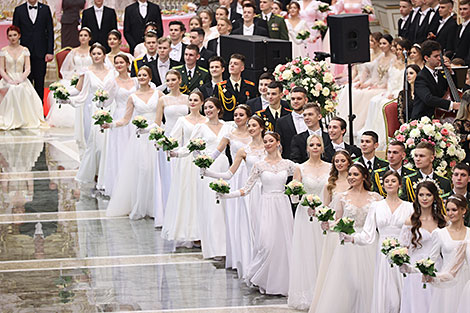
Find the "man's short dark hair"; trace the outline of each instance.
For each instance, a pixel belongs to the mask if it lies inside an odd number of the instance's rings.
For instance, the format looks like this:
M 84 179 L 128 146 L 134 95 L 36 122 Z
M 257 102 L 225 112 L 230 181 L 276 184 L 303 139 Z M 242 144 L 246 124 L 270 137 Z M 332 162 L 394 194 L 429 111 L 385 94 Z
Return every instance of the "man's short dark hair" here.
M 170 21 L 169 26 L 176 25 L 180 26 L 180 31 L 185 32 L 186 30 L 186 28 L 183 22 L 179 20 L 174 20 L 176 21 Z
M 303 107 L 304 112 L 307 109 L 313 109 L 315 110 L 317 114 L 321 114 L 321 110 L 320 106 L 316 103 L 312 102 L 307 102 Z
M 426 149 L 432 152 L 433 156 L 435 153 L 435 147 L 429 142 L 423 141 L 419 143 L 418 144 L 415 149 Z
M 237 59 L 243 62 L 244 65 L 245 63 L 245 56 L 241 54 L 237 53 L 235 53 L 231 55 L 230 58 L 230 59 L 234 58 L 232 59 Z
M 442 49 L 440 44 L 439 43 L 439 42 L 432 40 L 427 40 L 421 44 L 421 52 L 424 59 L 425 56 L 430 57 L 433 51 L 441 51 Z
M 273 75 L 274 74 L 268 73 L 270 72 L 266 72 L 262 74 L 261 74 L 258 80 L 259 81 L 264 80 L 268 80 L 275 81 L 275 79 Z
M 283 88 L 283 86 L 281 82 L 277 81 L 272 81 L 268 86 L 268 88 L 275 89 L 277 88 L 282 94 Z
M 194 28 L 189 31 L 191 32 L 195 32 L 199 35 L 197 36 L 201 36 L 204 37 L 205 35 L 205 31 L 201 28 Z
M 253 3 L 247 2 L 243 4 L 243 8 L 253 8 L 254 13 L 256 10 L 256 9 L 255 5 L 251 4 Z
M 364 136 L 368 136 L 372 137 L 372 138 L 374 142 L 374 144 L 378 142 L 379 141 L 379 137 L 377 133 L 373 131 L 366 131 L 361 135 Z
M 405 145 L 404 143 L 397 140 L 393 140 L 393 141 L 389 143 L 389 146 L 398 146 L 402 148 L 404 152 L 406 149 Z
M 340 122 L 340 126 L 341 130 L 346 130 L 347 124 L 345 120 L 340 117 L 336 116 L 332 118 L 330 122 L 332 121 L 336 121 Z
M 294 87 L 291 91 L 291 93 L 298 92 L 300 92 L 303 93 L 306 97 L 308 93 L 307 91 L 304 87 L 298 86 Z
M 224 67 L 225 67 L 225 60 L 221 57 L 216 55 L 216 56 L 211 57 L 208 62 L 209 65 L 209 67 L 212 62 L 220 62 L 221 66 Z
M 191 44 L 187 46 L 186 49 L 193 50 L 197 52 L 197 54 L 200 54 L 200 51 L 198 46 L 193 44 Z
M 459 162 L 461 163 L 456 164 L 453 169 L 455 171 L 456 169 L 465 170 L 469 176 L 470 174 L 470 167 L 467 163 L 463 162 Z

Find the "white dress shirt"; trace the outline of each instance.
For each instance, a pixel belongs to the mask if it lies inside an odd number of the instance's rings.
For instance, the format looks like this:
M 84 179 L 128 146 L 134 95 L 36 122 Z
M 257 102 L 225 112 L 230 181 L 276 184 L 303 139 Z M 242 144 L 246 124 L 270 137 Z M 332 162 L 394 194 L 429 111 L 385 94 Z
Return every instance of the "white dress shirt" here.
M 192 81 L 192 77 L 193 78 L 195 74 L 196 66 L 191 69 L 190 69 L 185 65 L 186 70 L 186 74 L 189 78 L 190 75 Z
M 468 20 L 466 21 L 461 24 L 462 26 L 461 30 L 459 34 L 459 38 L 461 38 L 463 34 L 463 31 L 464 33 L 466 27 L 470 21 L 470 20 Z
M 420 11 L 421 17 L 420 15 L 419 26 L 421 26 L 428 12 L 431 8 L 427 8 L 426 10 L 422 11 Z
M 339 144 L 335 144 L 337 143 L 332 142 L 332 146 L 335 151 L 344 150 L 345 150 L 345 144 L 343 140 L 343 142 Z
M 146 17 L 147 13 L 148 3 L 146 2 L 142 2 L 138 1 L 139 5 L 139 9 L 140 15 L 144 18 Z
M 158 57 L 157 62 L 157 67 L 160 78 L 160 79 L 162 82 L 162 84 L 165 80 L 166 75 L 170 69 L 170 60 L 168 57 L 168 60 L 166 62 L 162 62 Z
M 269 101 L 262 96 L 259 98 L 261 98 L 261 102 L 262 108 L 264 111 L 269 105 Z
M 438 34 L 445 24 L 449 19 L 450 18 L 452 17 L 452 14 L 447 17 L 447 18 L 440 20 L 440 24 L 437 30 L 436 34 Z
M 254 35 L 254 24 L 250 24 L 252 25 L 248 27 L 244 24 L 243 25 L 243 35 L 247 36 L 251 36 Z
M 423 179 L 428 180 L 428 179 L 433 180 L 433 171 L 428 175 L 424 174 L 420 169 L 419 171 L 421 174 L 423 178 Z
M 271 12 L 268 14 L 262 13 L 262 18 L 267 21 L 269 21 L 270 18 L 272 14 L 272 12 Z
M 406 15 L 408 16 L 402 17 L 400 18 L 402 22 L 400 26 L 400 29 L 403 29 L 404 27 L 406 22 L 410 16 L 410 14 Z
M 438 13 L 439 7 L 439 3 L 436 7 L 432 8 L 432 10 L 430 14 L 429 21 L 427 22 L 431 22 L 431 21 L 433 18 L 435 14 L 440 14 Z
M 156 54 L 152 56 L 151 56 L 147 54 L 146 55 L 147 61 L 150 62 L 151 62 L 157 59 L 157 55 Z
M 99 9 L 97 6 L 94 6 L 95 16 L 97 21 L 98 27 L 100 30 L 101 28 L 102 20 L 103 16 L 103 12 L 104 8 L 102 5 Z
M 419 13 L 420 8 L 418 7 L 416 7 L 412 9 L 413 14 L 412 19 L 410 22 L 411 23 L 414 21 L 417 16 L 420 16 L 420 11 Z
M 38 8 L 39 3 L 37 3 L 32 7 L 35 7 L 35 9 L 31 8 L 30 10 L 31 5 L 27 1 L 27 6 L 29 18 L 30 18 L 33 24 L 34 24 L 37 18 L 38 11 L 39 7 Z
M 243 7 L 238 1 L 236 7 L 236 12 L 240 14 L 241 15 L 243 15 Z
M 182 42 L 180 42 L 176 45 L 171 44 L 170 58 L 178 62 L 181 60 L 182 48 Z
M 293 110 L 291 114 L 292 116 L 293 121 L 296 131 L 296 133 L 299 134 L 306 131 L 308 129 L 304 121 L 303 116 L 302 114 L 299 114 L 294 111 Z
M 318 128 L 318 129 L 314 131 L 315 130 L 307 129 L 310 137 L 310 135 L 314 135 L 314 134 L 319 136 L 322 137 L 322 132 L 321 128 Z
M 371 165 L 371 169 L 373 170 L 375 158 L 374 156 L 373 158 L 369 160 L 367 159 L 363 156 L 362 156 L 364 163 L 367 169 L 368 169 L 369 165 L 369 161 Z

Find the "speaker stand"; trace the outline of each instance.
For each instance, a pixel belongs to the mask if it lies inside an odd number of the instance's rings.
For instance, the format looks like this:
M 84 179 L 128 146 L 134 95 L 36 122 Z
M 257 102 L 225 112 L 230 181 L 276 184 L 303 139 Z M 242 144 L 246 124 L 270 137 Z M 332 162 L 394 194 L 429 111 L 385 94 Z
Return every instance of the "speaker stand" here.
M 353 106 L 352 95 L 353 97 L 352 88 L 352 64 L 348 62 L 348 78 L 349 98 L 349 114 L 348 118 L 349 122 L 349 133 L 350 145 L 354 145 L 354 137 L 353 122 L 356 117 L 356 116 L 353 112 Z

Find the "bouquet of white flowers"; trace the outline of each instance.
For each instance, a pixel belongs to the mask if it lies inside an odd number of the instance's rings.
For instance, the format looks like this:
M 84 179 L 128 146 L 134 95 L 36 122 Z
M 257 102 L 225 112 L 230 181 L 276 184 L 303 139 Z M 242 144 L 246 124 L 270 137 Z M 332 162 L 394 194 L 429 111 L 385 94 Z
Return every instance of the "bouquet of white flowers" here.
M 191 152 L 198 151 L 202 151 L 206 149 L 206 142 L 204 139 L 200 138 L 193 138 L 195 139 L 191 139 L 187 146 L 188 150 Z
M 392 250 L 401 246 L 400 245 L 397 239 L 393 238 L 388 238 L 388 237 L 384 239 L 382 243 L 382 247 L 381 252 L 385 255 L 387 256 L 391 250 Z
M 149 140 L 153 140 L 157 141 L 164 137 L 164 129 L 158 126 L 156 126 L 150 130 L 149 133 Z
M 142 116 L 137 116 L 133 119 L 132 124 L 134 125 L 139 129 L 144 129 L 148 127 L 148 122 L 146 118 Z M 137 138 L 140 138 L 140 133 L 137 133 Z
M 74 74 L 71 79 L 70 84 L 72 86 L 76 87 L 79 81 L 79 76 L 75 74 Z
M 164 136 L 164 137 L 158 140 L 157 143 L 163 150 L 167 152 L 167 161 L 170 161 L 169 151 L 170 151 L 177 148 L 179 144 L 178 145 L 178 141 L 174 138 L 172 137 L 168 137 Z
M 321 20 L 317 20 L 314 22 L 314 26 L 312 28 L 313 30 L 317 30 L 321 32 L 326 32 L 326 31 L 328 28 L 327 24 L 323 21 Z
M 317 218 L 320 222 L 324 222 L 333 221 L 334 219 L 334 217 L 335 211 L 330 208 L 326 207 L 323 207 L 319 209 L 318 208 L 316 216 Z M 324 230 L 323 233 L 325 235 L 327 234 L 326 230 Z
M 301 31 L 297 34 L 296 39 L 303 40 L 305 40 L 309 38 L 310 36 L 310 32 L 307 30 L 303 30 Z
M 57 101 L 59 105 L 59 109 L 60 109 L 62 104 L 67 103 L 69 100 L 70 94 L 68 90 L 66 89 L 64 85 L 63 86 L 60 82 L 56 82 L 53 91 L 53 96 Z
M 437 271 L 435 268 L 435 262 L 428 257 L 429 258 L 419 260 L 415 263 L 415 267 L 424 275 L 430 276 L 432 277 L 436 277 L 436 273 Z M 426 289 L 426 283 L 423 283 L 423 288 Z
M 291 182 L 284 186 L 286 186 L 285 194 L 289 196 L 292 195 L 298 195 L 298 196 L 306 194 L 306 192 L 302 183 L 296 180 L 292 180 Z
M 203 154 L 196 156 L 195 158 L 193 161 L 193 162 L 197 167 L 202 168 L 208 168 L 213 164 L 214 160 L 213 158 L 207 155 Z M 203 179 L 203 176 L 201 176 L 201 179 Z
M 93 116 L 92 117 L 95 121 L 94 125 L 98 125 L 102 126 L 105 123 L 112 123 L 113 121 L 113 119 L 110 113 L 110 112 L 102 110 L 97 110 Z M 104 131 L 103 127 L 99 130 L 103 133 Z
M 308 194 L 304 196 L 301 205 L 308 207 L 309 207 L 309 209 L 313 210 L 312 215 L 308 214 L 310 215 L 310 222 L 314 221 L 313 220 L 313 216 L 315 215 L 315 209 L 320 206 L 322 205 L 322 201 L 321 201 L 319 196 L 311 194 Z
M 100 107 L 102 108 L 105 101 L 109 99 L 109 95 L 107 91 L 103 89 L 99 88 L 100 89 L 97 89 L 92 100 L 94 102 L 98 102 Z
M 355 233 L 354 224 L 355 223 L 354 219 L 348 217 L 344 217 L 339 220 L 335 226 L 334 225 L 333 231 L 340 233 L 344 233 L 348 235 Z M 344 240 L 345 239 L 341 240 L 341 245 L 344 245 Z
M 399 247 L 394 249 L 393 249 L 389 252 L 388 257 L 388 258 L 391 263 L 392 268 L 393 266 L 394 265 L 401 266 L 405 264 L 409 264 L 410 262 L 410 257 L 408 254 L 408 248 L 404 247 Z M 403 273 L 403 276 L 406 277 L 406 273 Z
M 219 179 L 215 181 L 210 183 L 209 185 L 211 189 L 217 192 L 217 193 L 226 194 L 230 192 L 230 186 L 227 182 L 222 179 Z M 216 203 L 219 204 L 220 202 L 218 198 L 218 196 L 216 199 Z
M 323 13 L 326 12 L 331 11 L 330 6 L 328 4 L 324 3 L 320 3 L 318 6 L 318 10 Z

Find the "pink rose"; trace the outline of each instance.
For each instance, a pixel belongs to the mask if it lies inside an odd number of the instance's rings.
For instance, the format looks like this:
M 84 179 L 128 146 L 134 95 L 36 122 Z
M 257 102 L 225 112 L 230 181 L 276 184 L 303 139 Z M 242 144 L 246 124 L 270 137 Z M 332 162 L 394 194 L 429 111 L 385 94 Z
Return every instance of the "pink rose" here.
M 301 69 L 298 67 L 294 67 L 293 69 L 294 73 L 299 74 L 301 73 Z
M 440 120 L 436 119 L 433 119 L 432 122 L 433 124 L 440 123 Z
M 295 65 L 299 63 L 299 60 L 298 59 L 294 59 L 292 62 L 292 65 Z
M 283 92 L 285 96 L 286 94 L 286 97 L 289 93 L 289 92 L 286 88 Z
M 414 127 L 415 126 L 419 123 L 418 122 L 417 120 L 414 120 L 410 122 L 410 125 Z
M 444 127 L 441 131 L 441 133 L 444 137 L 445 136 L 449 135 L 449 131 L 445 128 Z
M 451 145 L 451 143 L 446 143 L 446 147 L 450 147 Z
M 409 146 L 415 145 L 414 139 L 412 138 L 408 138 L 406 141 L 406 145 Z
M 450 162 L 450 167 L 452 167 L 452 168 L 456 165 L 456 161 L 454 160 Z
M 400 128 L 400 132 L 405 132 L 407 128 L 407 126 L 406 125 L 402 125 Z
M 302 64 L 305 65 L 310 64 L 310 61 L 308 60 L 303 60 Z
M 396 141 L 397 140 L 400 142 L 405 142 L 405 136 L 400 134 L 401 135 L 397 135 L 396 137 Z
M 278 79 L 279 81 L 283 81 L 283 78 L 281 74 Z
M 321 83 L 317 83 L 315 86 L 315 90 L 319 91 L 323 90 L 321 89 L 323 88 Z
M 337 93 L 336 92 L 332 92 L 330 93 L 333 99 L 335 99 L 337 97 Z
M 291 89 L 295 87 L 296 86 L 294 82 L 293 81 L 290 85 L 290 87 Z
M 285 65 L 282 65 L 279 70 L 281 72 L 285 71 L 286 67 Z

